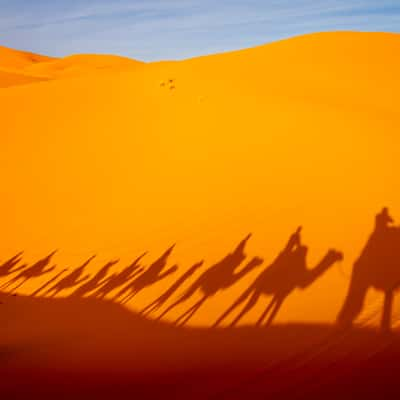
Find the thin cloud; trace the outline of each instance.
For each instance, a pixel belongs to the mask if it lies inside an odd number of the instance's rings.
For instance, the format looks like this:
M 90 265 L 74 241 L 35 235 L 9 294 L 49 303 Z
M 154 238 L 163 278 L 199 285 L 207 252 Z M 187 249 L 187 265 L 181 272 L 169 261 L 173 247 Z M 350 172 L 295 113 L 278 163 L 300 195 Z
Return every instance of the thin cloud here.
M 398 32 L 400 28 L 400 6 L 397 1 L 378 0 L 249 0 L 245 2 L 237 0 L 139 0 L 134 1 L 124 0 L 63 0 L 59 1 L 45 0 L 32 1 L 20 0 L 0 1 L 0 42 L 5 45 L 53 55 L 62 55 L 79 52 L 104 53 L 114 53 L 146 60 L 173 58 L 177 59 L 255 45 L 308 32 L 345 29 L 351 30 L 384 31 Z

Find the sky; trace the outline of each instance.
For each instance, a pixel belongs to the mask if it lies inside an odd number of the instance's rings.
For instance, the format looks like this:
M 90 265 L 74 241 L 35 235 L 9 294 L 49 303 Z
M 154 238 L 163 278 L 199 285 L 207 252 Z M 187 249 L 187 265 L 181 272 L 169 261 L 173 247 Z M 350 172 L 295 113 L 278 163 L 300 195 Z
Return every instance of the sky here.
M 0 0 L 0 45 L 55 56 L 62 56 L 79 53 L 101 53 L 122 55 L 145 61 L 180 59 L 250 47 L 302 34 L 322 31 L 345 30 L 400 32 L 400 0 L 210 0 Z

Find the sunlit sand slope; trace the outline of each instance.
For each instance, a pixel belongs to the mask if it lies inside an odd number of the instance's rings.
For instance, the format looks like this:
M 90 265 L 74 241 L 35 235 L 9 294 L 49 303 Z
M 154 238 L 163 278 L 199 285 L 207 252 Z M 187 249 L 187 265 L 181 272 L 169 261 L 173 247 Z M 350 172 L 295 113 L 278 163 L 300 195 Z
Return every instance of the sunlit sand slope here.
M 30 67 L 30 66 L 55 60 L 50 57 L 39 55 L 28 52 L 19 51 L 0 46 L 0 88 L 36 82 L 44 80 L 44 76 L 39 75 L 25 71 L 25 69 Z
M 127 58 L 110 55 L 88 55 L 86 54 L 74 55 L 63 58 L 54 58 L 38 55 L 32 53 L 14 50 L 0 46 L 0 87 L 7 87 L 51 79 L 72 77 L 82 75 L 111 70 L 115 73 L 119 70 L 129 67 L 137 66 L 144 63 Z
M 68 77 L 92 73 L 99 71 L 109 70 L 116 72 L 120 69 L 137 66 L 143 63 L 131 59 L 117 56 L 97 55 L 75 55 L 45 63 L 37 64 L 28 66 L 25 70 L 30 73 L 48 76 L 53 78 L 62 77 Z
M 31 76 L 12 71 L 8 71 L 2 70 L 0 68 L 0 88 L 3 87 L 8 87 L 16 85 L 21 85 L 25 84 L 32 83 L 44 80 L 44 78 L 43 77 Z
M 208 268 L 233 252 L 249 232 L 253 233 L 242 249 L 248 258 L 237 263 L 243 267 L 257 255 L 264 262 L 204 302 L 189 323 L 211 325 L 275 258 L 284 248 L 291 234 L 302 224 L 301 241 L 309 247 L 308 258 L 309 268 L 314 267 L 331 247 L 344 253 L 344 262 L 334 264 L 308 287 L 290 292 L 275 318 L 277 322 L 309 321 L 334 322 L 345 297 L 353 265 L 373 228 L 375 215 L 386 205 L 395 220 L 400 223 L 400 190 L 397 184 L 400 167 L 400 78 L 400 36 L 395 34 L 335 32 L 309 35 L 241 51 L 174 62 L 124 65 L 68 79 L 0 89 L 2 132 L 0 137 L 1 203 L 3 212 L 0 251 L 3 260 L 24 249 L 24 262 L 33 263 L 55 249 L 59 249 L 52 262 L 60 271 L 65 267 L 76 268 L 94 253 L 98 256 L 86 267 L 85 272 L 95 272 L 110 260 L 121 259 L 110 271 L 120 271 L 146 250 L 142 263 L 145 268 L 159 258 L 173 243 L 177 244 L 167 259 L 166 269 L 178 264 L 178 270 L 141 291 L 128 305 L 134 309 L 141 309 L 152 301 L 198 261 L 205 262 L 168 301 L 173 301 Z M 379 322 L 382 294 L 373 291 L 368 294 L 363 321 Z M 195 294 L 166 315 L 165 319 L 175 319 L 202 297 Z M 28 66 L 29 71 L 55 76 L 58 61 Z M 264 297 L 241 321 L 256 322 L 269 300 Z M 19 290 L 28 294 L 50 278 L 51 274 L 27 281 Z
M 1 46 L 0 47 L 0 66 L 3 68 L 10 68 L 21 69 L 29 66 L 33 64 L 38 63 L 54 60 L 54 58 L 23 51 L 20 51 Z

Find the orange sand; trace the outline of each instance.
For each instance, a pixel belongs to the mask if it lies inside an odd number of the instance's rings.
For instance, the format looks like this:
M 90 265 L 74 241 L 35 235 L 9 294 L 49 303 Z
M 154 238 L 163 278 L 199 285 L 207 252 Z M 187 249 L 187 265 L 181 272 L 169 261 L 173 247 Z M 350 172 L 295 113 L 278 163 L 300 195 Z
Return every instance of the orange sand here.
M 388 206 L 393 217 L 400 223 L 400 190 L 397 184 L 400 167 L 400 34 L 333 32 L 307 35 L 247 50 L 174 62 L 143 63 L 112 56 L 72 56 L 58 61 L 0 47 L 0 88 L 0 102 L 2 129 L 0 140 L 2 231 L 0 246 L 1 261 L 24 249 L 26 262 L 34 262 L 56 248 L 61 249 L 54 259 L 59 269 L 78 266 L 93 253 L 99 255 L 88 270 L 95 271 L 111 259 L 121 258 L 114 270 L 121 269 L 144 251 L 148 251 L 144 263 L 151 263 L 173 243 L 177 243 L 168 265 L 179 264 L 178 272 L 141 293 L 128 305 L 134 309 L 143 308 L 196 262 L 204 259 L 205 263 L 196 276 L 230 252 L 249 232 L 253 233 L 246 249 L 248 257 L 260 256 L 265 263 L 231 288 L 216 295 L 193 317 L 192 324 L 210 325 L 277 255 L 298 225 L 303 225 L 303 242 L 309 246 L 309 265 L 314 266 L 330 247 L 343 251 L 346 258 L 339 268 L 337 264 L 306 290 L 298 290 L 287 299 L 277 317 L 277 322 L 294 321 L 333 322 L 345 297 L 352 266 L 373 227 L 374 215 L 384 206 Z M 366 313 L 380 309 L 382 294 L 370 292 Z M 49 277 L 28 282 L 20 290 L 29 294 Z M 242 322 L 254 321 L 268 302 L 266 298 Z M 171 319 L 187 308 L 186 304 L 167 317 Z

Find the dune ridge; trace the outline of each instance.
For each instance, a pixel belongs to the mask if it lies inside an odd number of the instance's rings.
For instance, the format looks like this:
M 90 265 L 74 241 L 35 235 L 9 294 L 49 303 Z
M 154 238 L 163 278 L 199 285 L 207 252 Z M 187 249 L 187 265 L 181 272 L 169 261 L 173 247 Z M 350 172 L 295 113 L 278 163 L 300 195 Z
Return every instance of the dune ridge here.
M 110 70 L 115 74 L 118 70 L 135 67 L 144 63 L 124 57 L 110 55 L 82 54 L 73 55 L 62 58 L 49 57 L 27 52 L 15 50 L 0 46 L 0 87 L 7 87 L 53 79 L 65 78 L 95 73 Z
M 55 58 L 24 51 L 16 50 L 2 46 L 0 46 L 0 58 L 1 62 L 0 67 L 22 69 L 32 64 L 51 61 Z

